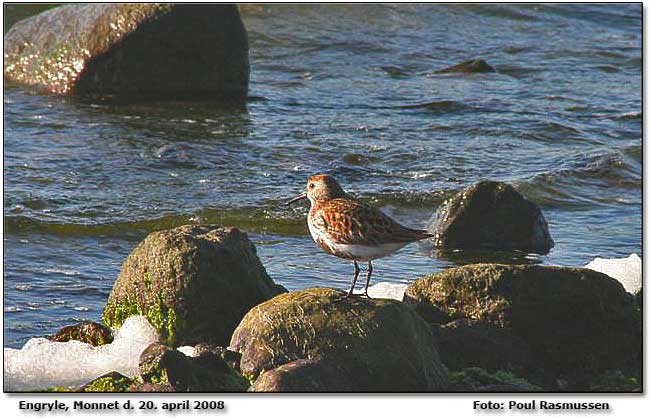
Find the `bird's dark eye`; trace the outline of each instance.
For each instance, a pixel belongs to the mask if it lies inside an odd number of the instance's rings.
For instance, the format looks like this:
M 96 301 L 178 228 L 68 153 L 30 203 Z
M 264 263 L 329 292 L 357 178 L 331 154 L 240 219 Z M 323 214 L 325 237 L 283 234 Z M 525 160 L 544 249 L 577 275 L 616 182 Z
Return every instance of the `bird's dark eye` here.
M 310 185 L 309 183 L 309 188 L 312 188 L 312 190 L 315 186 L 312 182 Z

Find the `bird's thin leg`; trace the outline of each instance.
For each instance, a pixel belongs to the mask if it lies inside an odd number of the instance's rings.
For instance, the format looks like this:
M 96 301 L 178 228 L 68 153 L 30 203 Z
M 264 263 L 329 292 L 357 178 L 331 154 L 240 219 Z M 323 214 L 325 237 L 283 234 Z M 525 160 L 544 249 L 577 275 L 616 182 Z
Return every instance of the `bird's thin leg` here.
M 348 293 L 343 298 L 336 300 L 339 301 L 345 300 L 352 297 L 353 296 L 353 292 L 356 285 L 356 282 L 358 278 L 360 271 L 359 265 L 355 260 L 354 262 L 354 269 L 355 267 L 354 273 L 354 277 L 351 284 L 351 287 Z
M 368 288 L 373 270 L 372 264 L 370 260 L 368 262 L 368 267 L 366 280 L 365 289 L 364 293 L 362 295 L 370 299 L 370 296 L 368 294 Z

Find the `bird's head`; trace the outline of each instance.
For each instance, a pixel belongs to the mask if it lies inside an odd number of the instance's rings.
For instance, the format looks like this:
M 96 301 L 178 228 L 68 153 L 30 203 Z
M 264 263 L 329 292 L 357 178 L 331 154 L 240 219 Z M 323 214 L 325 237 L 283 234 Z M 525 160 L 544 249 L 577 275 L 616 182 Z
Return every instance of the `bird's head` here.
M 313 203 L 345 196 L 345 193 L 339 184 L 333 177 L 326 174 L 319 174 L 309 177 L 307 182 L 306 191 L 288 201 L 287 204 L 289 204 L 307 197 L 313 205 Z

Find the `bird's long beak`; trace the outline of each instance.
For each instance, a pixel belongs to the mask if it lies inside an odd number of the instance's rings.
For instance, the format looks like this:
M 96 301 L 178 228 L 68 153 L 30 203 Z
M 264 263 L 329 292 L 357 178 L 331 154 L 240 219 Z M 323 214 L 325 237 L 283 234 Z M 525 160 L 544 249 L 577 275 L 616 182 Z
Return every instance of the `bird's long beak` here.
M 289 205 L 299 200 L 307 198 L 307 196 L 306 192 L 304 192 L 298 195 L 286 202 L 286 205 Z

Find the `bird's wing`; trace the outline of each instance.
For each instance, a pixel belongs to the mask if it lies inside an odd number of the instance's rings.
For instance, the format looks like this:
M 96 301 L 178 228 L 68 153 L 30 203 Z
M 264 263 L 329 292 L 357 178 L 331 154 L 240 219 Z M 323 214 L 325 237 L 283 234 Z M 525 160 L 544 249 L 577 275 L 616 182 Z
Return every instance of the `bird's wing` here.
M 333 199 L 322 205 L 317 212 L 314 220 L 318 227 L 327 234 L 335 241 L 342 244 L 361 245 L 374 245 L 392 243 L 411 242 L 432 236 L 427 231 L 411 229 L 398 223 L 376 208 L 356 200 L 347 198 L 345 199 Z

